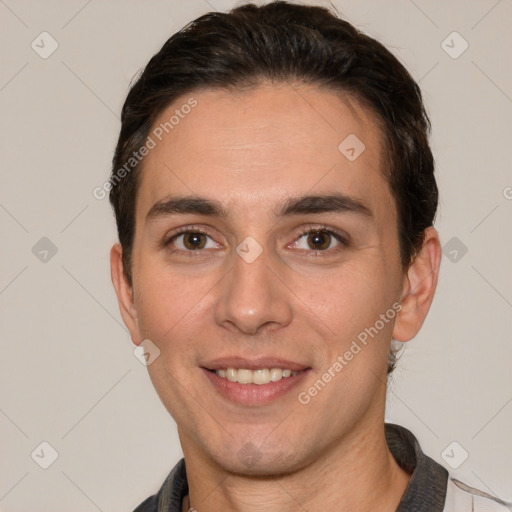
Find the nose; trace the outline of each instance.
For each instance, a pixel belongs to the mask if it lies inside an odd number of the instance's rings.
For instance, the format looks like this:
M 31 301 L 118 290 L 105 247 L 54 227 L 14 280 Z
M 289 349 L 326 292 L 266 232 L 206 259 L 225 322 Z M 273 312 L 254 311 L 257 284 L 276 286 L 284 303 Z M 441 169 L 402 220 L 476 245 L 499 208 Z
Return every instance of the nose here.
M 218 324 L 230 330 L 253 335 L 264 329 L 273 330 L 287 325 L 291 322 L 292 314 L 289 293 L 284 285 L 276 275 L 276 271 L 270 268 L 267 254 L 263 251 L 254 261 L 248 262 L 237 254 L 233 256 L 234 260 L 233 267 L 221 284 L 215 310 L 215 316 Z

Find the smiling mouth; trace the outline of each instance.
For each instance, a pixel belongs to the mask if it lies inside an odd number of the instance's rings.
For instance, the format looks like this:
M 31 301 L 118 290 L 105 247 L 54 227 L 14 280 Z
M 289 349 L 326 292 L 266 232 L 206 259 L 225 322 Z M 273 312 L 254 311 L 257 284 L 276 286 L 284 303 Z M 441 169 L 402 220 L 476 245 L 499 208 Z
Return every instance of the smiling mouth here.
M 219 395 L 230 402 L 243 406 L 256 407 L 267 405 L 285 396 L 299 385 L 307 376 L 311 368 L 302 364 L 288 361 L 273 359 L 265 359 L 249 361 L 238 358 L 231 358 L 208 363 L 200 368 Z
M 263 368 L 254 370 L 241 368 L 220 368 L 222 369 L 210 370 L 218 376 L 231 382 L 235 382 L 241 384 L 250 384 L 263 385 L 268 384 L 271 382 L 277 382 L 301 373 L 300 371 L 293 371 L 289 369 L 277 368 Z

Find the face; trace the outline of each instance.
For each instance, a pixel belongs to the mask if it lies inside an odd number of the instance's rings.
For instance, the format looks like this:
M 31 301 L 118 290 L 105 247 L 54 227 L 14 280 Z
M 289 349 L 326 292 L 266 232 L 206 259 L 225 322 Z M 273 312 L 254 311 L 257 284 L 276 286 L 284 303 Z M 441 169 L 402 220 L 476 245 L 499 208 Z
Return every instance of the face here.
M 156 128 L 192 97 L 198 104 L 165 134 L 144 159 L 136 206 L 136 227 L 132 258 L 133 290 L 118 278 L 117 289 L 123 315 L 136 344 L 148 338 L 161 353 L 147 368 L 160 398 L 177 423 L 185 455 L 193 453 L 227 470 L 250 474 L 275 474 L 302 468 L 352 438 L 354 432 L 363 433 L 383 422 L 387 360 L 395 323 L 400 321 L 400 303 L 410 288 L 400 263 L 396 206 L 382 171 L 384 163 L 381 134 L 371 115 L 357 103 L 332 92 L 306 86 L 264 85 L 246 92 L 200 91 L 173 103 L 154 124 Z M 119 248 L 113 248 L 113 267 L 119 267 Z

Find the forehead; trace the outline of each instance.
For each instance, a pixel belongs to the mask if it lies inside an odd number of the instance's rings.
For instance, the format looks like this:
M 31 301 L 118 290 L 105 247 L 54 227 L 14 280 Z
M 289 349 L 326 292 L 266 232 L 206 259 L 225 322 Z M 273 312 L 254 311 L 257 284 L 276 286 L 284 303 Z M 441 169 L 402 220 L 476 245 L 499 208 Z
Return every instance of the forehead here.
M 323 193 L 339 192 L 355 198 L 364 198 L 372 203 L 390 203 L 390 192 L 382 173 L 383 157 L 382 135 L 372 114 L 347 96 L 314 87 L 285 84 L 266 84 L 246 91 L 206 90 L 193 92 L 180 98 L 162 112 L 149 132 L 156 145 L 144 159 L 137 201 L 137 216 L 144 216 L 154 203 L 167 196 L 194 195 L 209 197 L 247 212 L 275 211 L 275 205 L 287 197 L 308 192 Z

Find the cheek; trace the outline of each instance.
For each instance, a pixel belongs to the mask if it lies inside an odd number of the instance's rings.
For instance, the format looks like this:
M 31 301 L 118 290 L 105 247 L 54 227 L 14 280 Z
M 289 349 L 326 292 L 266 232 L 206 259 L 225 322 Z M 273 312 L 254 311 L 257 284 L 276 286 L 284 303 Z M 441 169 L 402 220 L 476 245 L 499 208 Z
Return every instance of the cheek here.
M 329 279 L 329 285 L 323 294 L 313 290 L 309 291 L 308 302 L 315 305 L 315 314 L 323 321 L 317 322 L 317 326 L 325 331 L 324 325 L 328 325 L 328 336 L 324 337 L 318 347 L 318 353 L 324 352 L 326 357 L 322 362 L 322 371 L 328 371 L 337 360 L 344 368 L 339 372 L 335 372 L 337 376 L 333 389 L 348 390 L 356 402 L 368 387 L 379 386 L 379 378 L 384 380 L 396 311 L 393 307 L 395 299 L 392 292 L 392 283 L 388 283 L 384 273 L 374 272 L 358 272 L 353 268 L 347 272 L 339 275 L 337 279 Z
M 343 339 L 353 337 L 361 330 L 374 324 L 392 305 L 394 298 L 393 290 L 396 286 L 384 271 L 376 266 L 367 266 L 347 265 L 331 273 L 327 276 L 310 276 L 295 283 L 294 287 L 299 291 L 298 295 L 302 297 L 306 308 L 310 308 L 319 319 L 323 320 L 333 333 Z
M 137 270 L 136 294 L 135 300 L 140 329 L 145 337 L 163 342 L 169 336 L 171 332 L 175 331 L 181 320 L 189 314 L 199 302 L 201 290 L 191 285 L 190 280 L 184 277 L 174 276 L 168 271 L 160 271 L 157 265 L 153 265 L 149 261 L 147 265 L 141 264 Z

